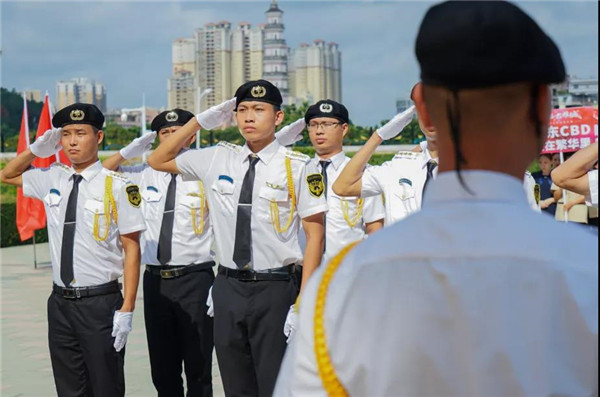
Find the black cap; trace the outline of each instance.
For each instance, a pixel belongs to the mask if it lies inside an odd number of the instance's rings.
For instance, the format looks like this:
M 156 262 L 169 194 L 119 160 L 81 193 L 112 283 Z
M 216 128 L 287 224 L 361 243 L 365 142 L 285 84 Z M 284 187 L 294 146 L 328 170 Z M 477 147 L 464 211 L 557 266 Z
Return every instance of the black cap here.
M 349 116 L 347 108 L 342 104 L 328 99 L 319 101 L 315 104 L 309 107 L 306 113 L 304 118 L 306 123 L 308 124 L 310 120 L 315 118 L 322 117 L 329 117 L 334 118 L 344 123 L 349 123 Z
M 60 110 L 53 116 L 52 123 L 55 128 L 63 127 L 72 124 L 87 124 L 91 125 L 99 130 L 102 129 L 105 120 L 104 116 L 97 106 L 92 104 L 80 103 L 75 103 Z
M 426 84 L 443 86 L 453 89 L 483 88 L 498 85 L 522 82 L 529 82 L 547 84 L 565 81 L 565 68 L 559 51 L 555 43 L 541 29 L 534 20 L 515 5 L 506 1 L 449 1 L 430 7 L 421 24 L 416 42 L 416 53 L 421 69 L 421 80 Z
M 256 101 L 269 103 L 279 108 L 283 101 L 281 94 L 278 88 L 268 81 L 262 79 L 246 82 L 235 91 L 236 103 L 235 111 L 239 104 L 244 101 Z
M 151 125 L 151 130 L 157 132 L 162 129 L 173 126 L 182 126 L 186 124 L 189 120 L 195 117 L 194 114 L 188 111 L 177 108 L 170 110 L 164 111 L 159 114 L 152 120 Z

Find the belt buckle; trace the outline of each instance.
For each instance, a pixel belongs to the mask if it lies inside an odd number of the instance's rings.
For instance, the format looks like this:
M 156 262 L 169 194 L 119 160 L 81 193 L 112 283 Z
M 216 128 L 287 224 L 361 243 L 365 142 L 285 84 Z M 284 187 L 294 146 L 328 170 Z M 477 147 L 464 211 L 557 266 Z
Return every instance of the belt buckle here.
M 254 272 L 250 269 L 239 269 L 238 271 L 238 275 L 239 275 L 238 279 L 242 281 L 255 281 L 256 279 L 256 273 Z
M 161 271 L 160 269 L 160 274 L 161 278 L 166 279 L 171 279 L 176 277 L 175 271 L 173 270 L 162 269 Z
M 81 294 L 79 288 L 75 287 L 71 288 L 67 288 L 63 289 L 63 298 L 68 299 L 79 299 L 81 298 Z

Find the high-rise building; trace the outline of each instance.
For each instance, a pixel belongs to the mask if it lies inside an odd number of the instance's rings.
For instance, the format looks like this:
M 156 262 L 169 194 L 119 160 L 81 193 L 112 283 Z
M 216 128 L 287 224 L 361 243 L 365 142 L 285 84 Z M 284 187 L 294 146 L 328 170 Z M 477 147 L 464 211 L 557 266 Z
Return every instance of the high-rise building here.
M 288 82 L 288 61 L 287 63 L 288 48 L 284 36 L 283 12 L 278 6 L 276 0 L 272 0 L 270 7 L 265 13 L 267 18 L 267 22 L 264 28 L 263 57 L 263 78 L 274 84 L 280 91 L 284 100 L 284 104 L 288 102 L 289 93 Z
M 24 90 L 23 92 L 25 96 L 26 100 L 30 101 L 41 102 L 43 101 L 41 90 Z
M 56 90 L 57 100 L 57 109 L 59 110 L 67 106 L 77 102 L 93 104 L 97 106 L 102 112 L 106 112 L 106 90 L 103 84 L 99 83 L 87 78 L 75 78 L 70 80 L 57 82 Z
M 322 40 L 316 40 L 313 45 L 304 44 L 290 53 L 284 37 L 283 12 L 278 6 L 276 0 L 272 0 L 269 8 L 265 13 L 267 21 L 254 27 L 248 22 L 240 22 L 234 29 L 229 21 L 209 23 L 196 30 L 193 38 L 185 38 L 174 41 L 172 48 L 172 76 L 168 81 L 168 99 L 169 107 L 179 107 L 194 111 L 205 109 L 232 97 L 237 87 L 250 80 L 265 79 L 271 82 L 280 89 L 285 104 L 306 101 L 311 102 L 328 98 L 341 102 L 341 53 L 337 43 L 326 43 Z M 202 97 L 200 104 L 197 103 L 200 93 L 211 88 L 211 93 Z
M 313 103 L 322 99 L 330 99 L 341 102 L 342 98 L 341 87 L 341 55 L 338 44 L 333 42 L 326 44 L 322 39 L 316 39 L 312 45 L 303 42 L 299 47 L 291 51 L 290 56 L 289 82 L 290 84 L 290 96 L 297 102 L 307 101 Z

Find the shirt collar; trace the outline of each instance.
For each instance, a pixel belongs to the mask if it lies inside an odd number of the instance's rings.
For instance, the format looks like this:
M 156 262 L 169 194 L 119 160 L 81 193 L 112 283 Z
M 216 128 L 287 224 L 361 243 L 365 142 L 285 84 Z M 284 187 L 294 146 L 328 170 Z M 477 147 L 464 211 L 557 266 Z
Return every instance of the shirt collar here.
M 343 165 L 344 161 L 345 161 L 346 157 L 345 153 L 342 151 L 327 159 L 323 159 L 318 156 L 319 155 L 315 155 L 315 159 L 317 163 L 321 161 L 331 161 L 332 164 L 335 170 L 337 171 L 340 166 Z
M 268 165 L 274 156 L 279 150 L 280 148 L 284 147 L 278 143 L 278 142 L 275 138 L 274 141 L 261 150 L 260 152 L 256 154 L 262 162 L 266 165 Z M 243 147 L 241 152 L 243 160 L 241 161 L 243 162 L 247 161 L 249 155 L 253 153 L 250 149 L 246 143 Z
M 432 157 L 428 148 L 427 141 L 424 141 L 419 144 L 423 153 L 423 159 L 424 161 L 421 168 L 425 168 L 429 160 L 433 160 L 437 163 L 439 164 L 439 159 L 438 157 L 434 158 Z
M 497 172 L 478 170 L 466 170 L 460 172 L 466 186 L 474 194 L 470 194 L 461 184 L 455 171 L 448 171 L 438 174 L 437 178 L 429 184 L 423 198 L 423 209 L 432 206 L 444 203 L 460 201 L 499 202 L 528 206 L 526 195 L 523 186 L 522 181 L 510 175 Z
M 89 182 L 104 168 L 99 160 L 98 161 L 88 167 L 80 173 L 80 174 L 86 182 Z M 75 174 L 74 170 L 73 169 L 73 174 Z

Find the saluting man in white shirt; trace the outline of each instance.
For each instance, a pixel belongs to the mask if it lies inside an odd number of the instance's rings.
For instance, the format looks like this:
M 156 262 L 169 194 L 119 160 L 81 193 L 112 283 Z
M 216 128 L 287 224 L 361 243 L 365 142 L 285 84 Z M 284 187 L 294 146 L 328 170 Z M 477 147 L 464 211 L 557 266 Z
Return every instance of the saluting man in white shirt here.
M 274 130 L 283 120 L 281 93 L 273 84 L 264 80 L 247 82 L 238 88 L 235 97 L 200 114 L 176 132 L 153 152 L 148 161 L 153 168 L 170 173 L 181 173 L 185 180 L 204 180 L 211 214 L 219 268 L 212 292 L 215 325 L 214 340 L 220 371 L 226 395 L 271 395 L 286 346 L 286 338 L 282 331 L 286 317 L 298 294 L 300 269 L 303 264 L 302 280 L 303 285 L 320 263 L 323 250 L 323 213 L 327 211 L 322 175 L 309 163 L 310 157 L 285 149 L 275 138 Z M 212 129 L 230 119 L 235 108 L 238 128 L 246 140 L 244 147 L 222 142 L 213 147 L 179 154 L 179 147 L 199 128 Z M 298 244 L 298 231 L 301 222 L 307 238 L 304 256 Z
M 317 153 L 311 162 L 321 173 L 324 178 L 326 196 L 329 209 L 325 218 L 325 251 L 323 257 L 323 264 L 327 262 L 349 243 L 361 240 L 383 227 L 383 219 L 385 215 L 382 198 L 380 195 L 363 198 L 358 197 L 342 197 L 334 193 L 331 187 L 350 160 L 342 150 L 344 138 L 348 131 L 349 125 L 349 114 L 347 109 L 344 105 L 332 100 L 322 100 L 309 107 L 305 115 L 305 121 L 308 129 L 310 140 Z
M 438 172 L 437 135 L 435 129 L 431 126 L 425 126 L 419 118 L 419 125 L 426 138 L 424 142 L 412 151 L 401 151 L 396 154 L 393 159 L 377 166 L 365 167 L 378 146 L 385 140 L 394 138 L 411 122 L 415 113 L 414 105 L 397 115 L 374 133 L 360 150 L 353 157 L 333 185 L 333 191 L 342 196 L 354 196 L 369 197 L 382 194 L 385 202 L 385 225 L 388 226 L 404 218 L 420 209 L 425 186 L 436 177 Z M 410 95 L 414 100 L 413 96 L 416 91 L 414 87 Z
M 566 71 L 556 45 L 527 14 L 509 2 L 454 2 L 441 3 L 428 9 L 417 36 L 416 49 L 423 83 L 414 101 L 424 122 L 437 128 L 440 164 L 438 178 L 427 187 L 422 211 L 367 238 L 353 249 L 349 246 L 311 278 L 300 303 L 299 327 L 286 355 L 274 396 L 317 396 L 451 396 L 596 395 L 598 391 L 598 238 L 572 225 L 561 224 L 533 212 L 526 201 L 522 183 L 524 169 L 541 149 L 549 123 L 552 96 L 550 85 L 564 81 Z M 547 236 L 560 236 L 560 244 L 549 244 Z
M 53 291 L 48 301 L 49 346 L 56 389 L 59 396 L 93 395 L 98 396 L 123 396 L 125 392 L 124 371 L 124 347 L 131 328 L 139 277 L 140 254 L 139 235 L 145 228 L 140 206 L 142 200 L 138 187 L 121 175 L 103 168 L 98 159 L 98 148 L 103 138 L 104 116 L 95 105 L 77 103 L 66 107 L 55 114 L 52 121 L 54 128 L 49 130 L 26 150 L 9 163 L 2 172 L 2 182 L 23 187 L 24 195 L 43 200 L 46 210 L 53 276 Z M 61 147 L 73 166 L 68 167 L 57 162 L 45 169 L 28 169 L 35 158 L 53 156 Z M 124 299 L 121 293 L 118 278 L 124 274 Z
M 126 160 L 142 156 L 151 146 L 157 135 L 160 145 L 171 137 L 173 133 L 195 117 L 192 113 L 181 109 L 172 109 L 160 113 L 152 120 L 151 127 L 152 131 L 140 137 L 103 162 L 106 168 L 122 172 L 130 179 L 139 183 L 142 200 L 141 206 L 147 229 L 141 236 L 142 263 L 147 265 L 143 277 L 144 299 L 144 314 L 153 383 L 159 395 L 180 396 L 212 396 L 212 384 L 213 320 L 207 313 L 206 301 L 214 279 L 214 254 L 211 250 L 212 232 L 204 183 L 200 180 L 194 181 L 184 181 L 181 175 L 157 171 L 145 164 L 137 166 L 120 166 Z M 194 135 L 180 145 L 180 150 L 184 152 L 195 139 Z M 181 370 L 185 370 L 187 391 L 185 394 Z

